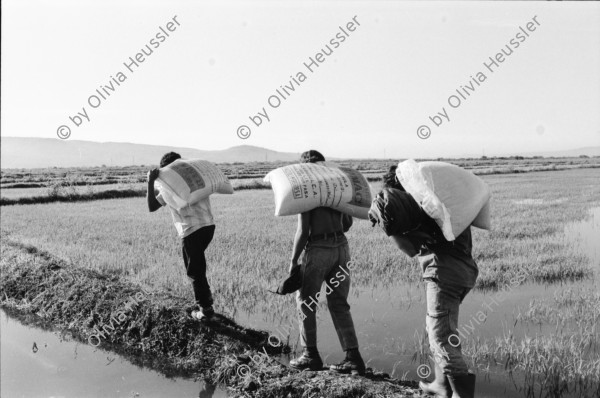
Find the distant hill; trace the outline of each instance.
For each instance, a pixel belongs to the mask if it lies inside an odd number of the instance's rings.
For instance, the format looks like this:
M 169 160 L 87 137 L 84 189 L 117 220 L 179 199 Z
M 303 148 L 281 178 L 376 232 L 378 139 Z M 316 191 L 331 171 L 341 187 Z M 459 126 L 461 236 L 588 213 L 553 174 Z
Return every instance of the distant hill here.
M 157 165 L 161 156 L 166 152 L 173 151 L 180 153 L 184 158 L 201 158 L 217 163 L 280 161 L 297 161 L 300 153 L 291 153 L 279 152 L 264 148 L 246 145 L 237 146 L 222 150 L 202 150 L 191 148 L 161 146 L 140 144 L 108 142 L 104 143 L 78 140 L 61 140 L 53 138 L 19 137 L 0 137 L 0 164 L 2 169 L 17 168 L 78 167 L 147 165 Z M 594 156 L 600 156 L 600 146 L 552 152 L 536 152 L 511 154 L 506 156 L 517 155 L 529 157 L 535 156 L 552 157 L 577 157 L 581 155 Z
M 201 158 L 216 163 L 250 162 L 257 161 L 297 161 L 300 154 L 279 152 L 259 147 L 246 145 L 238 146 L 223 150 L 200 150 L 192 148 L 188 148 L 109 142 L 104 143 L 76 140 L 61 140 L 52 138 L 18 137 L 0 137 L 0 150 L 1 154 L 0 163 L 2 169 L 13 168 L 79 167 L 108 166 L 157 165 L 162 155 L 167 152 L 174 151 L 179 153 L 186 158 Z

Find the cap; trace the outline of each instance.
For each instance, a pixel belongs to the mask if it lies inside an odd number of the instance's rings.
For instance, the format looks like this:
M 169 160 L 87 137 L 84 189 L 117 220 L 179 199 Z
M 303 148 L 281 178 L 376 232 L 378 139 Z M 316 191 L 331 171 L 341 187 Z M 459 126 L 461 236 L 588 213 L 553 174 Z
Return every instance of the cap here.
M 302 280 L 301 267 L 298 263 L 297 265 L 293 266 L 290 272 L 288 277 L 278 286 L 277 290 L 273 292 L 280 295 L 284 295 L 292 293 L 298 290 L 302 285 Z

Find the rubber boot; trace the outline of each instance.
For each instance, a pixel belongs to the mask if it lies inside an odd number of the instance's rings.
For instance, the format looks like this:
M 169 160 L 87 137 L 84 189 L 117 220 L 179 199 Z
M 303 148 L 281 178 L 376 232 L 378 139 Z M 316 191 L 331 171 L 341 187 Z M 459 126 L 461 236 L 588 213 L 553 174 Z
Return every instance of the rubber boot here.
M 447 377 L 442 371 L 438 364 L 434 360 L 434 381 L 430 382 L 419 382 L 419 386 L 423 392 L 430 395 L 433 395 L 437 398 L 449 398 L 453 396 L 451 387 Z
M 462 376 L 448 376 L 448 380 L 450 384 L 451 388 L 453 392 L 452 398 L 474 398 L 475 384 L 476 377 L 475 374 L 470 373 Z

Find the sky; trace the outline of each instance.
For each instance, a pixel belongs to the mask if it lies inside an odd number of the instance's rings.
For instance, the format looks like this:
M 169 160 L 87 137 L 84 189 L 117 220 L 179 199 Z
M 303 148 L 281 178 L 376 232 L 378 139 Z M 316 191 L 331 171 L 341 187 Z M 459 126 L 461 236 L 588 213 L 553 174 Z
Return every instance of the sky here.
M 362 158 L 488 156 L 600 146 L 600 4 L 593 2 L 430 2 L 379 1 L 359 2 L 268 1 L 212 2 L 190 1 L 8 1 L 2 1 L 1 136 L 58 138 L 70 134 L 67 139 L 177 146 L 210 150 L 242 145 L 254 145 L 292 153 L 316 148 L 327 156 Z M 494 66 L 489 59 L 509 47 L 513 51 Z M 149 53 L 136 65 L 129 61 L 144 49 Z

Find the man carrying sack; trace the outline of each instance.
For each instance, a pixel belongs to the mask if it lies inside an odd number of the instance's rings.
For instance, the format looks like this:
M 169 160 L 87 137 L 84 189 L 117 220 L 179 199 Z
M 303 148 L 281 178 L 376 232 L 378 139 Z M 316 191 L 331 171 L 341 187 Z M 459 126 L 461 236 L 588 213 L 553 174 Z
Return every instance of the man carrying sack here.
M 290 269 L 300 274 L 301 284 L 294 283 L 294 272 L 289 280 L 292 286 L 300 288 L 297 294 L 297 304 L 300 315 L 300 331 L 303 354 L 290 362 L 290 366 L 297 369 L 320 370 L 324 367 L 317 348 L 317 334 L 316 313 L 322 284 L 327 281 L 335 281 L 327 292 L 327 304 L 342 347 L 346 354 L 345 359 L 339 364 L 330 366 L 330 370 L 342 373 L 365 375 L 365 365 L 358 348 L 358 342 L 347 298 L 349 294 L 350 278 L 347 265 L 350 261 L 350 253 L 347 239 L 344 234 L 352 226 L 352 217 L 327 207 L 318 207 L 310 211 L 299 214 Z M 317 151 L 312 150 L 303 153 L 300 160 L 304 163 L 317 163 L 325 160 L 322 154 Z M 290 291 L 282 286 L 280 291 L 285 292 Z M 302 253 L 302 263 L 298 263 Z
M 411 257 L 417 256 L 423 271 L 422 279 L 426 282 L 427 312 L 426 323 L 430 346 L 434 360 L 435 380 L 430 383 L 420 382 L 420 387 L 424 392 L 439 397 L 474 398 L 475 374 L 469 373 L 467 365 L 462 355 L 460 342 L 457 338 L 459 307 L 465 297 L 474 286 L 479 270 L 471 254 L 472 249 L 471 230 L 469 226 L 453 241 L 446 240 L 437 224 L 420 206 L 395 178 L 395 167 L 392 167 L 389 173 L 384 176 L 384 188 L 373 201 L 369 215 L 373 225 L 379 224 L 387 235 L 392 237 L 400 249 Z
M 191 280 L 195 299 L 196 309 L 192 310 L 191 315 L 193 319 L 206 322 L 216 320 L 215 312 L 213 306 L 213 298 L 206 274 L 207 266 L 205 252 L 214 237 L 215 225 L 211 209 L 210 201 L 208 197 L 178 209 L 168 205 L 163 196 L 165 192 L 161 192 L 157 195 L 155 191 L 155 182 L 159 176 L 159 169 L 152 169 L 148 174 L 147 204 L 150 212 L 154 212 L 164 206 L 169 207 L 175 227 L 182 242 L 182 253 L 187 276 Z M 170 151 L 161 158 L 160 167 L 165 168 L 182 157 L 178 154 Z

